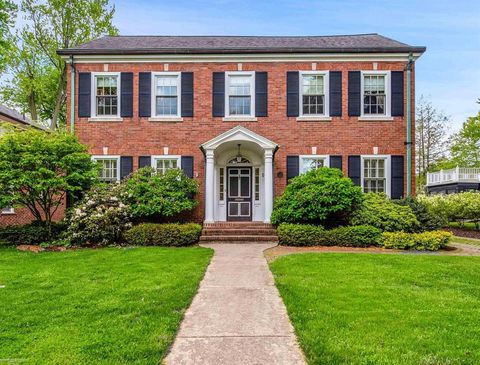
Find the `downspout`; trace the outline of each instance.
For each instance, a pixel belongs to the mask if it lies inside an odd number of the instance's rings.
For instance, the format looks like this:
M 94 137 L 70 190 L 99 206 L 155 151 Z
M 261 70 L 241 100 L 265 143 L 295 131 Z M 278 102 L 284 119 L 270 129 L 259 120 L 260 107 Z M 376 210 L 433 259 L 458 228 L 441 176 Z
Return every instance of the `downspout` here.
M 73 134 L 75 131 L 75 73 L 74 60 L 74 56 L 70 54 L 70 84 L 71 88 L 70 99 L 71 103 L 70 108 L 70 132 Z
M 406 195 L 408 197 L 410 197 L 412 193 L 412 146 L 411 133 L 412 129 L 411 122 L 411 71 L 414 60 L 411 52 L 408 57 L 408 62 L 406 68 L 407 75 L 406 84 L 406 135 L 406 169 L 407 174 Z

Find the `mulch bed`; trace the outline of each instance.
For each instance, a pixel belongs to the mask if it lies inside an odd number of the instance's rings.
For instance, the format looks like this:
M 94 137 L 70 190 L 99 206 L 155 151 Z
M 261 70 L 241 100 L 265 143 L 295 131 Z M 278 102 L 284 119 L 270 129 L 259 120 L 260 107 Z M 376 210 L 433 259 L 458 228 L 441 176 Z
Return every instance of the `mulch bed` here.
M 469 238 L 480 239 L 480 231 L 468 229 L 456 228 L 449 227 L 446 230 L 450 231 L 456 236 Z

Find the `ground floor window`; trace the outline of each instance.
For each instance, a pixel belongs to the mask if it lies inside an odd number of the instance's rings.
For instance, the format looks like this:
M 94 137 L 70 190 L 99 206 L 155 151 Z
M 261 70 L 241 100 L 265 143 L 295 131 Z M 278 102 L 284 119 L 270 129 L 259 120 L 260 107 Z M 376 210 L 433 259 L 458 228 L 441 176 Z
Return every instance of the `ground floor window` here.
M 180 156 L 173 156 L 166 155 L 162 156 L 154 156 L 152 159 L 152 167 L 160 174 L 164 174 L 168 171 L 172 169 L 175 169 L 180 168 Z
M 115 182 L 120 180 L 120 173 L 119 169 L 120 163 L 119 164 L 120 157 L 116 156 L 93 156 L 92 159 L 100 164 L 99 179 L 104 182 Z
M 308 155 L 303 155 L 305 156 L 300 156 L 300 173 L 305 173 L 314 169 L 316 169 L 322 167 L 329 167 L 328 160 L 328 156 Z
M 260 170 L 259 168 L 255 168 L 255 174 L 254 179 L 255 179 L 254 183 L 255 191 L 255 201 L 259 201 L 260 199 Z
M 3 214 L 14 214 L 15 212 L 13 207 L 6 207 L 2 209 L 1 209 L 0 213 Z
M 380 192 L 387 193 L 387 179 L 386 158 L 363 158 L 363 191 L 366 193 L 373 192 L 378 193 Z
M 224 201 L 225 183 L 225 170 L 222 166 L 222 168 L 219 168 L 219 199 L 220 201 Z

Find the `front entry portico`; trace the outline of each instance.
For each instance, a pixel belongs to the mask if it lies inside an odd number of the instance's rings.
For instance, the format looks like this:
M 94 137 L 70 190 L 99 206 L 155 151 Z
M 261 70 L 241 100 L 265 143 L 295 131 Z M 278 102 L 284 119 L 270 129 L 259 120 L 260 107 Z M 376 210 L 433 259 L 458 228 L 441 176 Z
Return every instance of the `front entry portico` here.
M 201 149 L 204 151 L 206 160 L 205 193 L 205 223 L 209 223 L 225 221 L 262 221 L 269 224 L 273 206 L 273 155 L 279 145 L 241 126 L 238 126 L 201 145 Z

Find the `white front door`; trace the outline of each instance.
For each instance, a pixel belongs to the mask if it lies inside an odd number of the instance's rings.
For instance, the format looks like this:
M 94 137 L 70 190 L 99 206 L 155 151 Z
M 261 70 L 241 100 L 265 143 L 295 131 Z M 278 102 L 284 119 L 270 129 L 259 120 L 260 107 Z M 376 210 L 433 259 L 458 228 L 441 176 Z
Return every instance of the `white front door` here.
M 227 221 L 252 221 L 252 171 L 251 167 L 227 167 Z

